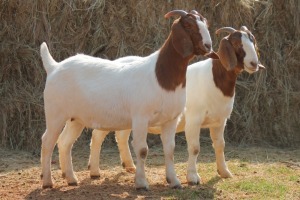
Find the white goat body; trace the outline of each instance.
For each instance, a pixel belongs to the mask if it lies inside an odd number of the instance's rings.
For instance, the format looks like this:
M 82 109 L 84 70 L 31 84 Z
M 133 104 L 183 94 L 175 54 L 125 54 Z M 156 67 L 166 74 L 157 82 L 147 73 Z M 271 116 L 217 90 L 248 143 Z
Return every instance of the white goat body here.
M 60 63 L 54 68 L 58 69 L 48 75 L 45 92 L 45 99 L 52 99 L 44 105 L 51 108 L 59 104 L 60 107 L 59 112 L 65 114 L 65 120 L 71 119 L 75 119 L 86 126 L 91 128 L 105 130 L 122 130 L 131 128 L 132 116 L 140 114 L 146 117 L 149 121 L 149 126 L 160 126 L 170 119 L 176 118 L 181 112 L 184 106 L 185 98 L 185 89 L 180 86 L 173 92 L 169 92 L 160 87 L 155 76 L 155 63 L 159 52 L 157 52 L 136 62 L 128 64 L 120 64 L 107 60 L 84 55 L 77 55 L 67 59 Z M 52 108 L 48 111 L 52 113 Z M 94 100 L 100 100 L 100 103 Z M 54 113 L 55 117 L 58 114 Z
M 148 56 L 136 61 L 125 64 L 80 54 L 58 63 L 52 58 L 45 43 L 41 44 L 41 55 L 47 74 L 47 78 L 44 93 L 46 124 L 47 129 L 42 138 L 41 164 L 42 168 L 43 188 L 52 187 L 52 183 L 50 167 L 52 152 L 59 135 L 66 122 L 72 122 L 72 126 L 64 128 L 63 133 L 69 133 L 69 128 L 80 133 L 84 127 L 88 127 L 103 130 L 115 130 L 132 129 L 134 150 L 137 157 L 137 165 L 135 179 L 136 189 L 148 189 L 148 184 L 145 175 L 144 166 L 148 151 L 146 140 L 148 126 L 161 126 L 162 132 L 161 137 L 164 147 L 166 170 L 166 176 L 170 186 L 176 188 L 181 186 L 174 169 L 173 154 L 175 143 L 175 132 L 178 119 L 185 106 L 185 75 L 188 62 L 196 54 L 205 54 L 211 52 L 211 40 L 206 25 L 195 12 L 189 14 L 183 11 L 171 11 L 165 16 L 180 15 L 181 17 L 172 24 L 172 31 L 162 48 Z M 71 158 L 61 165 L 66 167 L 65 175 L 70 185 L 77 184 L 77 180 L 70 170 Z M 189 23 L 189 32 L 184 30 Z M 199 37 L 201 33 L 207 37 Z
M 191 120 L 196 120 L 191 126 L 197 125 L 197 133 L 199 133 L 199 128 L 208 128 L 221 127 L 225 126 L 226 120 L 229 118 L 233 108 L 234 101 L 234 97 L 230 97 L 224 96 L 221 90 L 215 87 L 215 84 L 213 80 L 212 67 L 212 59 L 208 59 L 193 64 L 189 66 L 187 71 L 186 94 L 187 95 L 186 110 L 180 120 L 177 127 L 176 132 L 182 132 L 189 127 L 185 127 L 186 123 L 186 117 Z M 91 142 L 91 156 L 89 161 L 89 165 L 91 172 L 91 177 L 96 177 L 100 175 L 99 168 L 99 156 L 101 145 L 105 136 L 110 132 L 108 131 L 104 131 L 94 130 Z M 130 155 L 127 140 L 126 143 L 122 141 L 122 137 L 129 138 L 130 130 L 123 131 L 116 131 L 116 138 L 121 152 L 126 155 Z M 123 165 L 127 171 L 131 171 L 135 168 L 132 159 L 127 156 L 120 155 Z M 161 127 L 149 127 L 147 132 L 154 134 L 161 134 Z M 219 169 L 219 172 L 222 172 L 221 177 L 231 177 L 230 171 L 226 168 L 224 169 Z M 187 141 L 187 143 L 193 143 L 194 137 Z M 189 183 L 198 182 L 200 180 L 193 181 L 188 179 Z M 74 139 L 68 139 L 69 141 L 73 141 L 77 139 L 76 135 Z
M 217 165 L 218 173 L 225 178 L 233 176 L 225 164 L 224 149 L 225 144 L 223 136 L 227 118 L 229 118 L 233 108 L 234 100 L 234 92 L 235 82 L 238 74 L 245 69 L 247 72 L 252 73 L 256 71 L 260 68 L 265 68 L 259 64 L 255 49 L 255 40 L 251 33 L 243 26 L 240 31 L 231 32 L 230 37 L 240 37 L 240 45 L 236 50 L 228 48 L 222 49 L 229 38 L 225 37 L 222 41 L 219 49 L 220 61 L 209 59 L 195 63 L 189 66 L 187 72 L 187 79 L 186 86 L 187 94 L 186 110 L 177 127 L 176 132 L 186 131 L 187 140 L 189 155 L 187 174 L 187 181 L 191 184 L 198 184 L 200 179 L 196 169 L 196 162 L 197 156 L 200 150 L 199 145 L 199 128 L 209 128 L 211 136 L 216 152 Z M 100 175 L 99 168 L 99 156 L 102 142 L 109 131 L 104 131 L 94 130 L 92 135 L 91 148 L 91 152 L 89 162 L 90 172 L 92 177 Z M 128 144 L 128 140 L 130 133 L 129 129 L 124 131 L 116 131 L 116 137 L 120 151 L 120 156 L 124 167 L 129 171 L 133 171 L 135 167 L 133 163 Z M 232 53 L 244 51 L 246 53 L 243 62 L 237 60 L 233 70 L 226 71 L 226 59 L 231 59 L 224 51 L 233 51 Z M 73 134 L 66 140 L 61 142 L 68 143 L 68 147 L 79 137 Z M 161 133 L 160 127 L 150 127 L 147 132 L 157 134 Z M 128 62 L 127 58 L 119 58 L 117 62 Z M 142 58 L 139 57 L 132 57 L 134 61 Z M 222 83 L 225 87 L 219 87 L 218 82 Z M 66 127 L 70 126 L 68 122 Z M 238 58 L 240 56 L 236 53 Z M 226 58 L 222 57 L 226 55 Z

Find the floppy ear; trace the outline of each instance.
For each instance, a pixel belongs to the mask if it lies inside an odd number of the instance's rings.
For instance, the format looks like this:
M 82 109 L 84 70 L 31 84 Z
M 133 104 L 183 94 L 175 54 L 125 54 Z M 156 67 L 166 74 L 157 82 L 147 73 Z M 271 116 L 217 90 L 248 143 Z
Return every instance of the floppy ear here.
M 223 38 L 220 43 L 219 49 L 217 54 L 219 55 L 219 58 L 223 66 L 229 71 L 229 70 L 233 70 L 234 68 L 237 64 L 237 60 L 233 46 L 232 46 L 228 40 L 228 38 Z
M 178 22 L 173 24 L 172 29 L 172 43 L 176 51 L 184 58 L 192 54 L 194 50 L 192 41 L 191 41 L 190 37 L 183 28 L 179 21 Z

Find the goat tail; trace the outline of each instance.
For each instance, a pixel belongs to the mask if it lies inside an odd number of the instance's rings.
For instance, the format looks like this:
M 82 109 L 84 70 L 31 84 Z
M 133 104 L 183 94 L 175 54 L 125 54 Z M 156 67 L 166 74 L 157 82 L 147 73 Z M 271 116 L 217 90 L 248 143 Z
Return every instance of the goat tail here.
M 55 67 L 57 63 L 53 58 L 50 53 L 46 43 L 44 42 L 43 42 L 40 47 L 40 52 L 43 64 L 46 71 L 48 75 L 53 71 L 54 71 Z

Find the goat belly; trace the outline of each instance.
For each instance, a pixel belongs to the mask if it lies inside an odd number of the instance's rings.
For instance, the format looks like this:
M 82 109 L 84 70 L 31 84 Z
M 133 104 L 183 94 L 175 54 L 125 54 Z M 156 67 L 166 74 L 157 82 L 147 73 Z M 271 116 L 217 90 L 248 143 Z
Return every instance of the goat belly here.
M 185 89 L 180 86 L 178 86 L 176 90 L 173 92 L 166 92 L 164 91 L 159 103 L 159 107 L 155 109 L 151 118 L 150 117 L 149 126 L 152 127 L 159 126 L 167 122 L 179 118 L 182 113 L 184 109 L 185 105 L 186 98 L 185 93 Z

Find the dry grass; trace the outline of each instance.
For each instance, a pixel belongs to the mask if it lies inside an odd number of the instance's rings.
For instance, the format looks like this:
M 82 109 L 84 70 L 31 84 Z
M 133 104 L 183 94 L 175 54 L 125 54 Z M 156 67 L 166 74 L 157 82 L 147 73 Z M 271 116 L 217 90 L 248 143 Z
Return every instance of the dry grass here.
M 154 1 L 139 0 L 121 1 L 91 0 L 79 1 L 63 0 L 54 0 L 45 2 L 41 0 L 33 1 L 12 0 L 0 2 L 0 104 L 0 143 L 4 146 L 16 149 L 34 149 L 40 147 L 40 138 L 45 128 L 42 94 L 46 75 L 42 67 L 39 52 L 39 46 L 43 41 L 47 42 L 55 59 L 60 60 L 79 52 L 111 59 L 128 55 L 147 55 L 160 47 L 169 32 L 172 21 L 163 18 L 164 14 L 173 9 L 197 10 L 209 20 L 211 33 L 214 44 L 216 50 L 220 39 L 214 35 L 214 31 L 221 26 L 231 26 L 238 28 L 242 25 L 246 25 L 255 35 L 260 49 L 261 61 L 268 69 L 253 75 L 243 74 L 238 81 L 235 108 L 226 130 L 227 141 L 239 143 L 265 144 L 280 146 L 299 145 L 300 141 L 300 110 L 300 79 L 299 74 L 300 64 L 300 29 L 299 16 L 300 8 L 299 1 L 293 0 L 282 1 L 250 0 L 186 1 L 182 0 Z

